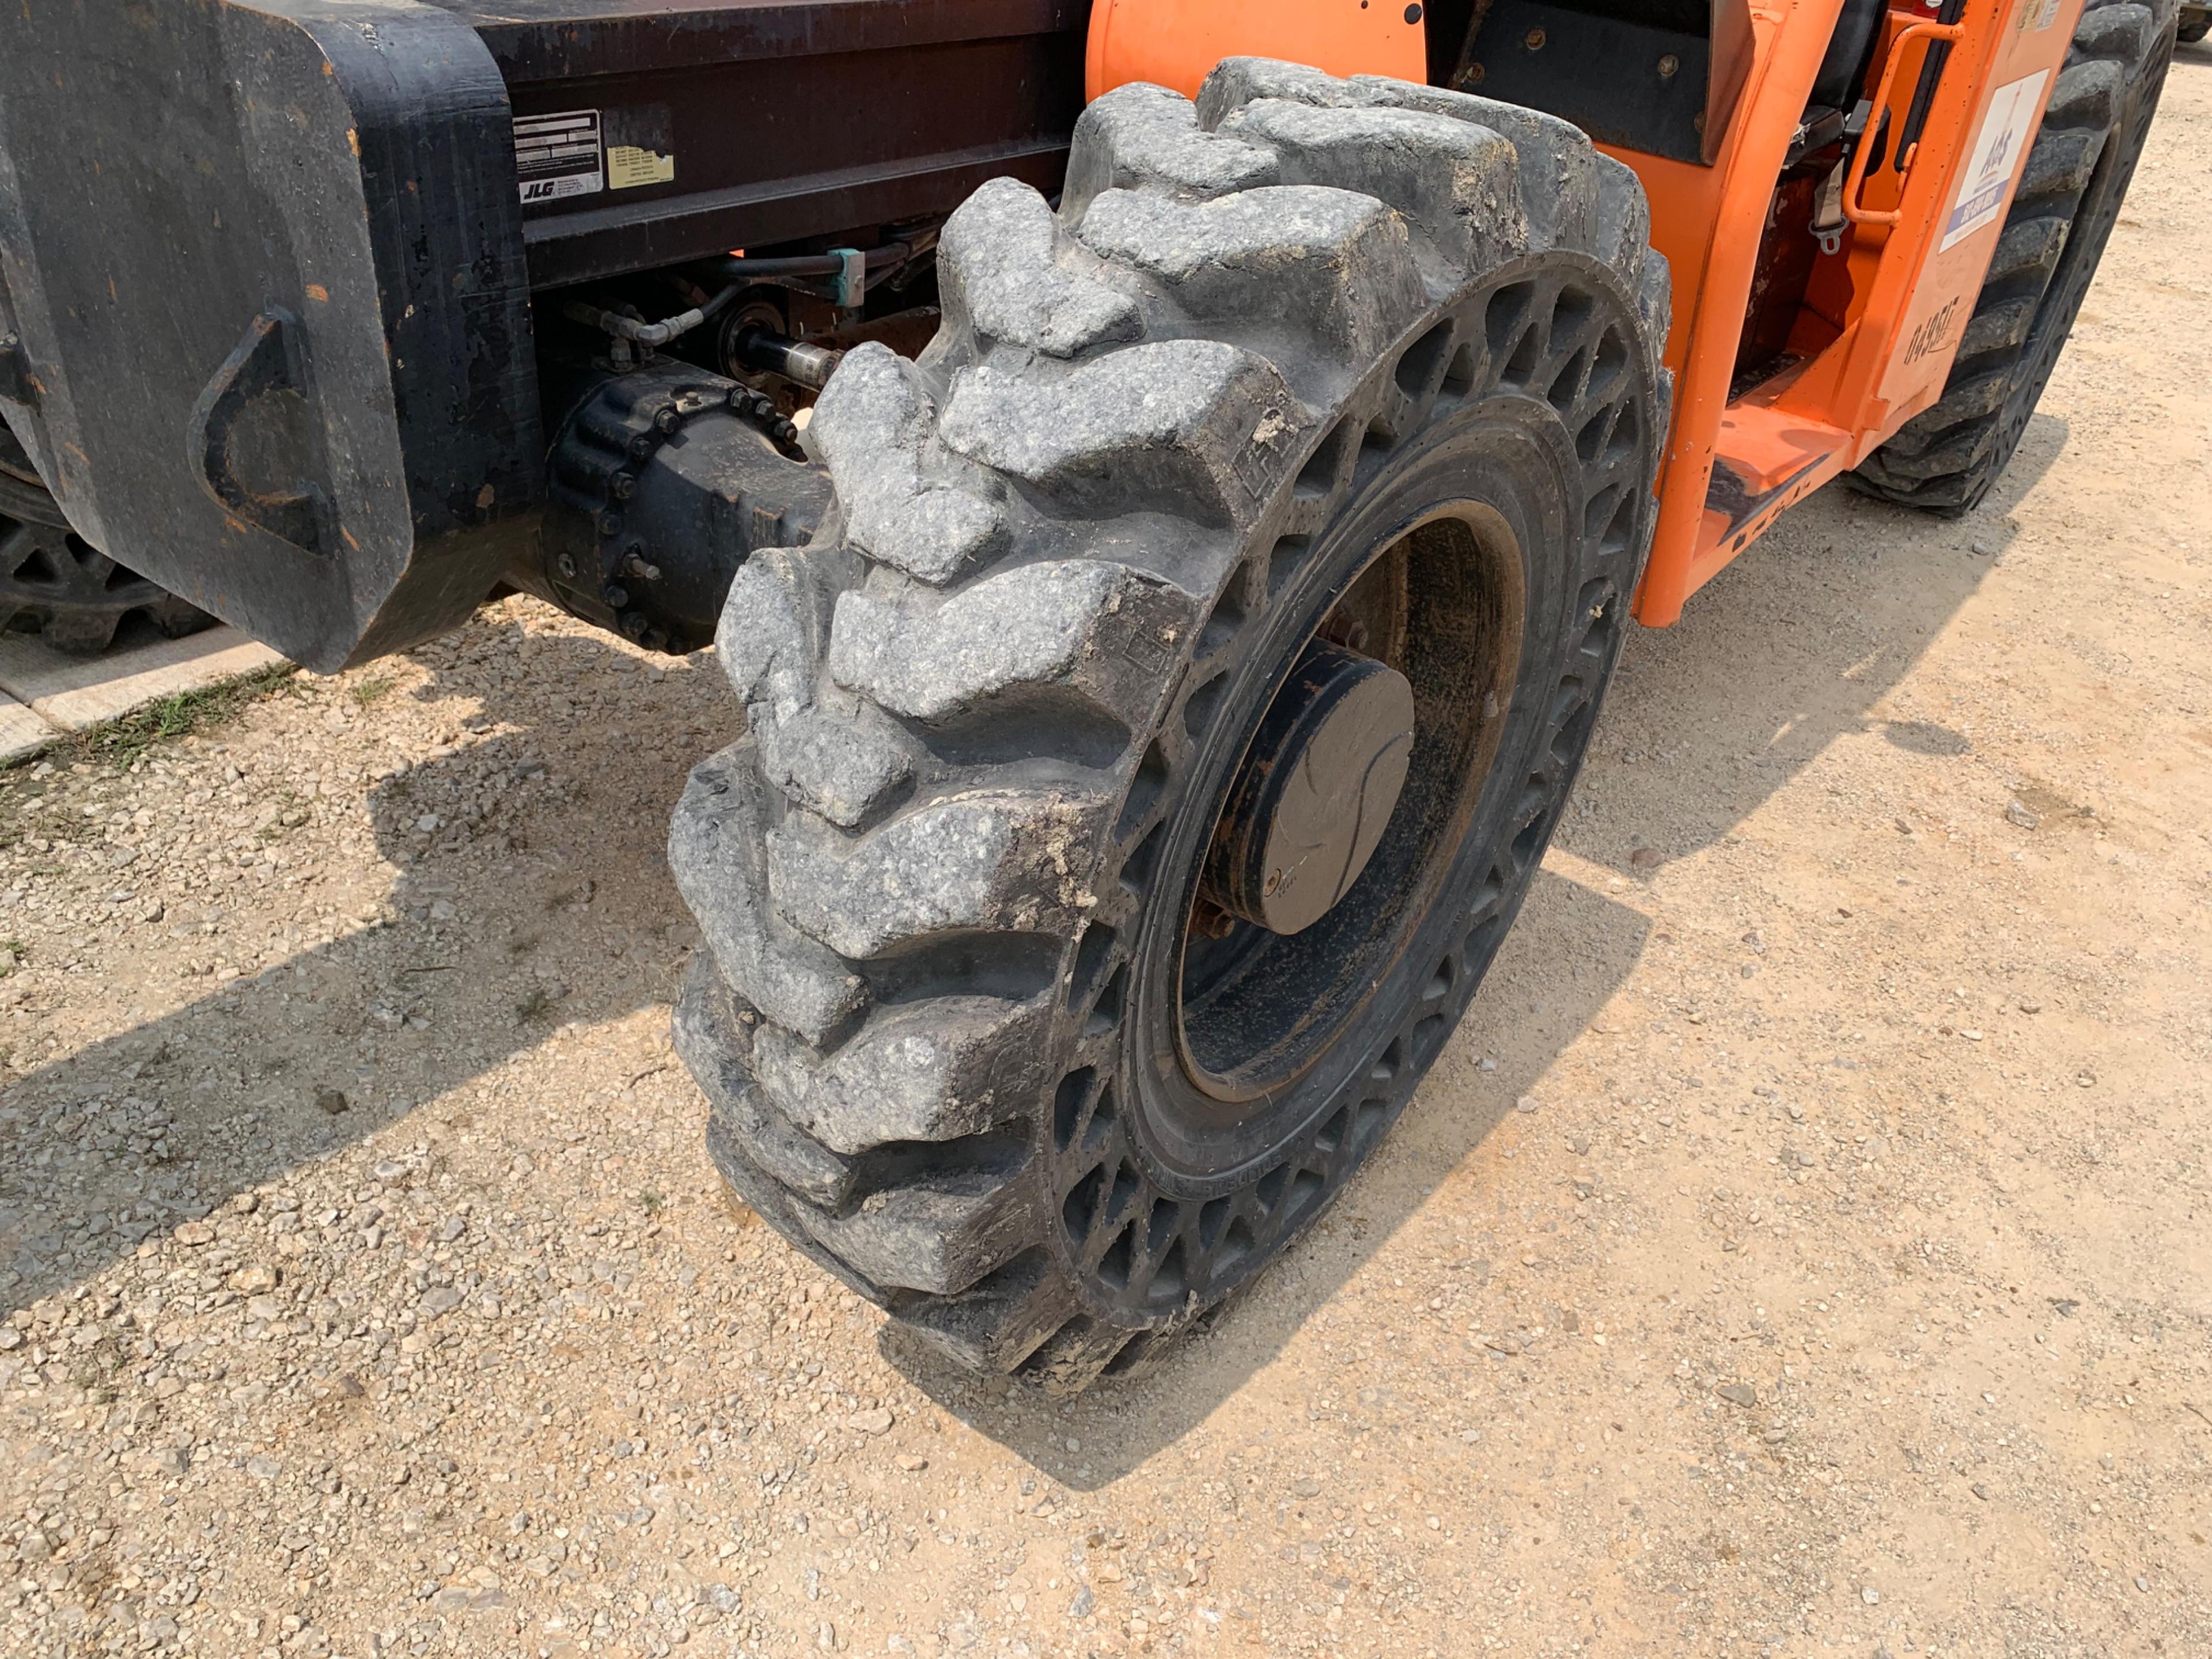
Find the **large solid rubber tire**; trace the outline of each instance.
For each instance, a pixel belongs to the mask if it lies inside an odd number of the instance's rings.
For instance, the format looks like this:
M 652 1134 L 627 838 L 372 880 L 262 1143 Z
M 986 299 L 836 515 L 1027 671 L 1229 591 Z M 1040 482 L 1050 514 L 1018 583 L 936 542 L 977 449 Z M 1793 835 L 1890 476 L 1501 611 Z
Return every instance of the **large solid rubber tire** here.
M 1635 177 L 1555 118 L 1430 88 L 1245 58 L 1217 68 L 1196 103 L 1145 84 L 1111 92 L 1081 116 L 1060 211 L 1010 179 L 984 186 L 947 224 L 940 249 L 943 330 L 917 363 L 872 346 L 850 352 L 817 404 L 807 439 L 835 482 L 836 507 L 808 547 L 754 555 L 730 592 L 716 649 L 749 714 L 749 737 L 696 768 L 671 830 L 670 864 L 705 936 L 676 1013 L 677 1044 L 709 1098 L 708 1148 L 736 1192 L 802 1249 L 966 1366 L 1025 1372 L 1064 1392 L 1137 1364 L 1312 1224 L 1388 1128 L 1465 1008 L 1534 875 L 1588 740 L 1648 542 L 1670 381 L 1660 365 L 1669 291 Z M 1161 1014 L 1217 801 L 1300 641 L 1385 542 L 1453 603 L 1409 606 L 1415 694 L 1485 735 L 1462 754 L 1417 723 L 1412 781 L 1361 882 L 1419 898 L 1356 938 L 1361 886 L 1295 940 L 1252 934 L 1252 948 L 1320 966 L 1395 942 L 1364 990 L 1319 992 L 1331 1022 L 1250 1125 L 1176 1142 Z M 1423 669 L 1510 611 L 1501 697 Z M 1512 602 L 1477 591 L 1474 524 Z
M 1954 518 L 1976 507 L 2008 464 L 2042 394 L 2096 270 L 2143 148 L 2171 59 L 2177 14 L 2174 0 L 2089 0 L 2066 56 L 1941 400 L 1911 420 L 1851 476 L 1864 492 Z

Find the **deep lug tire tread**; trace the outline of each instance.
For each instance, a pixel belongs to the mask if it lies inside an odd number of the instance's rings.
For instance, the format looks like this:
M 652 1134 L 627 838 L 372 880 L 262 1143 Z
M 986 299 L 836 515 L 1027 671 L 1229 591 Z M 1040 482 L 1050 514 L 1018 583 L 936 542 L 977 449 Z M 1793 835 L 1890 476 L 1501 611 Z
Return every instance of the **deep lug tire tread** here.
M 1169 1336 L 1223 1301 L 1333 1196 L 1409 1098 L 1502 935 L 1577 764 L 1650 532 L 1651 498 L 1635 423 L 1664 426 L 1667 277 L 1636 180 L 1563 121 L 1460 94 L 1251 59 L 1220 66 L 1196 102 L 1140 84 L 1096 100 L 1079 122 L 1060 211 L 1011 182 L 979 190 L 945 231 L 943 328 L 915 364 L 868 346 L 848 354 L 807 434 L 839 498 L 812 544 L 755 560 L 732 588 L 717 641 L 751 734 L 696 769 L 672 829 L 671 864 L 706 936 L 677 1012 L 678 1045 L 710 1100 L 709 1149 L 736 1192 L 807 1253 L 928 1342 L 972 1368 L 1025 1370 L 1060 1391 L 1156 1363 Z M 1546 709 L 1514 840 L 1378 1079 L 1286 1158 L 1273 1190 L 1178 1223 L 1248 1237 L 1248 1268 L 1136 1314 L 1101 1302 L 1049 1176 L 1058 1143 L 1104 1132 L 1088 1066 L 1109 1025 L 1124 939 L 1100 919 L 1125 904 L 1164 753 L 1196 728 L 1207 658 L 1263 586 L 1270 544 L 1291 558 L 1392 450 L 1455 397 L 1514 380 L 1559 410 L 1588 470 L 1588 537 L 1606 574 L 1584 584 L 1584 643 Z M 1613 324 L 1561 301 L 1572 273 L 1620 296 Z

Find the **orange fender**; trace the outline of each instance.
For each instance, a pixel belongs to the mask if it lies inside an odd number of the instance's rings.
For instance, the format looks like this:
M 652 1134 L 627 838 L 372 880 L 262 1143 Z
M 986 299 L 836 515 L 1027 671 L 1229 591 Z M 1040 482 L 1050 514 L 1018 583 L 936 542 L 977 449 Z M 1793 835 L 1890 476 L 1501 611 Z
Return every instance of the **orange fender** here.
M 1302 63 L 1337 76 L 1377 74 L 1421 82 L 1428 79 L 1423 5 L 1396 0 L 1093 0 L 1087 46 L 1085 93 L 1090 100 L 1127 82 L 1149 82 L 1195 98 L 1206 76 L 1224 57 L 1255 55 Z

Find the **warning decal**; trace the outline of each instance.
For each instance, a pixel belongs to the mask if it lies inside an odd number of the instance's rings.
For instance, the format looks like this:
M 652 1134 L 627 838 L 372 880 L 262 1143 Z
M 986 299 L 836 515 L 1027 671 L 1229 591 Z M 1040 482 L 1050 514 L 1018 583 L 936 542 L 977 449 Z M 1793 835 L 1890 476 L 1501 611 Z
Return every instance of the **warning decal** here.
M 603 188 L 600 116 L 596 109 L 516 118 L 513 124 L 520 201 L 526 204 L 547 203 L 574 196 L 599 192 Z
M 1966 164 L 1957 198 L 1947 219 L 1939 251 L 1944 251 L 1995 219 L 2002 210 L 2013 173 L 2032 132 L 2049 71 L 2045 69 L 1996 90 Z
M 607 152 L 608 188 L 617 190 L 672 182 L 674 177 L 674 157 L 637 144 L 610 144 Z

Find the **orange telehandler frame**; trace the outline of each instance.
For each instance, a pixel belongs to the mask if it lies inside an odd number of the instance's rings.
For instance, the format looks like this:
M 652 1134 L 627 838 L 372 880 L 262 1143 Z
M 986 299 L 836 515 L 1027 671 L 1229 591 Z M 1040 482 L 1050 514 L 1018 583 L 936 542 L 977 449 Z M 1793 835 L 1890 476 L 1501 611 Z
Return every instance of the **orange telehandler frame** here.
M 1672 264 L 1674 316 L 1665 361 L 1677 375 L 1676 406 L 1659 483 L 1660 515 L 1634 613 L 1647 626 L 1677 620 L 1686 599 L 1759 536 L 1784 508 L 1860 462 L 1941 395 L 2083 0 L 1967 0 L 1942 22 L 1933 3 L 1888 5 L 1863 88 L 1872 106 L 1864 131 L 1918 133 L 1897 165 L 1868 166 L 1874 145 L 1856 145 L 1844 186 L 1841 231 L 1822 243 L 1776 371 L 1747 386 L 1739 383 L 1739 358 L 1769 209 L 1845 0 L 1717 0 L 1712 9 L 1712 62 L 1699 161 L 1674 160 L 1600 142 L 1641 177 L 1651 204 L 1653 244 Z M 1246 52 L 1304 61 L 1330 72 L 1429 79 L 1421 6 L 1348 0 L 1097 0 L 1091 17 L 1086 90 L 1091 98 L 1127 81 L 1147 80 L 1192 94 L 1221 57 Z M 1930 52 L 1947 53 L 1930 100 L 1918 94 Z

